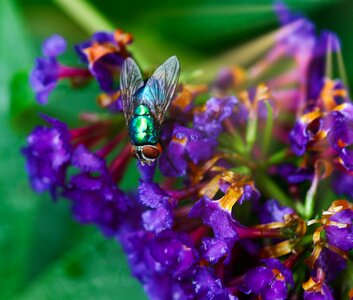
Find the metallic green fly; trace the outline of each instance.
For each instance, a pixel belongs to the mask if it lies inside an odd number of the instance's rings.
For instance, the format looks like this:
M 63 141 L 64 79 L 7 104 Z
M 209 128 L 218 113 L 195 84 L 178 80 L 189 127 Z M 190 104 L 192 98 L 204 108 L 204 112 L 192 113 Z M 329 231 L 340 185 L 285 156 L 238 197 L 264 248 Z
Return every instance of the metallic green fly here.
M 159 142 L 159 137 L 161 128 L 165 115 L 172 100 L 177 86 L 180 73 L 180 66 L 177 57 L 173 56 L 164 62 L 153 74 L 145 84 L 143 80 L 140 71 L 134 60 L 130 58 L 126 59 L 123 64 L 120 78 L 120 83 L 123 107 L 125 117 L 132 147 L 132 154 L 143 163 L 150 164 L 156 160 L 161 152 L 161 146 Z

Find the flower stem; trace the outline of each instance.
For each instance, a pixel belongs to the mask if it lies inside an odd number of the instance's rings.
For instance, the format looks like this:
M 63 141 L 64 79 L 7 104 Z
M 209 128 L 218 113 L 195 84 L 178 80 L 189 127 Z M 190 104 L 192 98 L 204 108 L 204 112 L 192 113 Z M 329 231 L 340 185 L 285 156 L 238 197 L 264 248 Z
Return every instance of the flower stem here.
M 68 0 L 53 0 L 60 8 L 81 26 L 87 33 L 91 34 L 98 30 L 102 30 L 113 31 L 116 27 L 108 20 L 91 4 L 84 0 L 74 0 L 76 1 Z
M 252 148 L 254 143 L 255 143 L 257 130 L 257 125 L 258 121 L 257 114 L 256 112 L 250 112 L 250 116 L 247 123 L 246 136 L 246 145 L 248 153 L 251 153 Z
M 278 164 L 286 160 L 288 157 L 289 152 L 288 149 L 282 149 L 274 154 L 267 160 L 266 165 L 270 166 L 271 165 Z
M 273 124 L 273 112 L 272 107 L 268 101 L 263 102 L 265 103 L 267 111 L 267 117 L 262 144 L 262 152 L 264 155 L 265 156 L 267 154 L 270 144 L 272 134 Z
M 90 77 L 92 76 L 89 70 L 84 68 L 81 68 L 69 67 L 61 65 L 59 69 L 59 74 L 58 76 L 60 79 L 78 77 Z
M 253 226 L 255 227 L 241 227 L 237 228 L 237 232 L 240 238 L 283 238 L 283 235 L 281 231 L 277 229 L 267 228 L 264 227 L 260 228 Z
M 271 178 L 265 174 L 261 174 L 257 175 L 255 181 L 260 190 L 263 190 L 267 197 L 270 197 L 275 199 L 279 201 L 281 205 L 292 207 L 294 203 L 293 202 L 291 198 L 283 192 Z
M 318 185 L 318 184 L 320 180 L 320 176 L 318 172 L 316 170 L 316 172 L 311 185 L 306 195 L 304 207 L 304 218 L 308 220 L 309 219 L 310 219 L 313 214 L 314 206 L 315 202 L 314 201 Z

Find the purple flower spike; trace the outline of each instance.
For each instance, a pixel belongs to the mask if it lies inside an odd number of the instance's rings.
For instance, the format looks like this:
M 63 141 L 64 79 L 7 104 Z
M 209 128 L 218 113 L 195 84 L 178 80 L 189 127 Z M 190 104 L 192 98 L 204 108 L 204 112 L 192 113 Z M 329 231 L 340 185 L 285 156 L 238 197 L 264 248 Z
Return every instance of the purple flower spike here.
M 210 137 L 205 133 L 199 130 L 178 125 L 176 125 L 173 131 L 173 136 L 172 140 L 168 146 L 166 151 L 162 154 L 160 161 L 160 168 L 163 174 L 171 177 L 182 176 L 186 174 L 189 160 L 190 161 L 196 164 L 207 160 L 211 158 L 217 145 L 216 136 Z
M 170 198 L 171 198 L 164 190 L 160 188 L 158 184 L 144 182 L 142 181 L 139 187 L 139 198 L 141 203 L 149 207 L 154 208 L 160 207 L 166 205 Z
M 44 42 L 42 49 L 44 57 L 37 58 L 36 63 L 30 74 L 30 84 L 36 95 L 36 98 L 39 104 L 46 104 L 48 101 L 48 97 L 52 90 L 56 87 L 59 77 L 59 70 L 60 66 L 57 60 L 57 56 L 65 52 L 66 48 L 66 42 L 61 36 L 57 35 L 53 35 Z
M 159 235 L 155 239 L 150 242 L 149 248 L 152 256 L 161 266 L 166 272 L 171 272 L 173 277 L 177 277 L 180 276 L 196 263 L 196 252 L 194 249 L 192 241 L 185 235 L 181 235 L 172 231 L 164 231 Z
M 288 293 L 288 285 L 293 287 L 294 283 L 293 276 L 290 270 L 284 266 L 278 259 L 264 259 L 263 261 L 264 265 L 250 270 L 246 274 L 244 280 L 244 292 L 248 294 L 252 293 L 261 296 L 263 300 L 280 299 L 287 299 Z
M 260 213 L 260 218 L 262 222 L 263 223 L 280 222 L 284 222 L 284 216 L 289 214 L 293 214 L 295 210 L 289 207 L 282 206 L 275 200 L 273 199 L 271 200 L 266 201 Z
M 195 278 L 193 282 L 195 293 L 197 297 L 196 299 L 206 299 L 233 300 L 237 300 L 238 298 L 230 294 L 228 290 L 222 286 L 221 280 L 215 278 L 207 268 L 203 267 L 198 269 L 195 275 Z
M 226 243 L 224 241 L 216 239 L 206 238 L 205 238 L 202 243 L 201 248 L 202 257 L 206 259 L 212 264 L 213 264 L 217 263 L 220 258 L 225 256 L 227 253 L 228 248 Z
M 72 177 L 68 185 L 63 193 L 63 195 L 71 200 L 73 213 L 76 219 L 82 223 L 93 223 L 100 227 L 106 235 L 113 235 L 117 233 L 122 217 L 126 210 L 126 206 L 131 200 L 120 191 L 113 182 L 105 165 L 104 160 L 88 150 L 81 144 L 74 152 L 72 156 L 72 164 L 80 170 L 79 174 Z
M 32 187 L 34 191 L 39 192 L 50 191 L 54 199 L 56 198 L 57 190 L 63 186 L 65 182 L 65 176 L 67 167 L 70 161 L 72 150 L 70 143 L 69 134 L 68 130 L 65 124 L 55 119 L 47 118 L 47 120 L 54 126 L 50 128 L 41 126 L 34 129 L 27 139 L 27 146 L 21 150 L 26 157 L 26 165 Z
M 194 118 L 194 128 L 200 131 L 207 133 L 211 137 L 217 138 L 222 131 L 222 122 L 227 118 L 232 115 L 233 110 L 236 104 L 238 104 L 238 100 L 233 96 L 220 99 L 216 98 L 212 98 L 207 101 L 205 111 L 196 114 Z
M 203 223 L 211 227 L 213 230 L 215 238 L 224 243 L 227 247 L 227 253 L 230 253 L 235 243 L 239 238 L 237 231 L 238 223 L 233 219 L 228 211 L 222 209 L 218 202 L 211 200 L 205 196 L 204 196 L 193 206 L 189 214 L 189 217 L 200 218 L 202 219 Z M 231 259 L 229 254 L 225 262 L 227 262 Z M 218 243 L 217 247 L 220 245 Z
M 171 229 L 171 228 L 173 224 L 173 219 L 172 208 L 160 207 L 159 208 L 147 211 L 142 214 L 142 217 L 145 229 L 148 231 L 154 232 L 155 233 L 159 233 L 167 229 Z
M 141 203 L 154 209 L 146 211 L 142 215 L 143 224 L 146 230 L 158 233 L 166 229 L 170 229 L 173 224 L 173 210 L 176 206 L 177 202 L 172 198 L 163 190 L 155 183 L 141 182 L 139 189 L 139 199 Z

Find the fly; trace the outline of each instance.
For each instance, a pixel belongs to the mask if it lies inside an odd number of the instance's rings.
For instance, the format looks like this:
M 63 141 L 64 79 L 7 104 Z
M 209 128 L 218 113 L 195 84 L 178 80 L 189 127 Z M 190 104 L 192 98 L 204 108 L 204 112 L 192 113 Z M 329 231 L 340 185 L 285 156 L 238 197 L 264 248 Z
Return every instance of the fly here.
M 120 83 L 123 107 L 125 117 L 129 133 L 130 140 L 132 147 L 132 154 L 143 163 L 150 164 L 154 162 L 159 156 L 162 150 L 159 141 L 161 127 L 167 111 L 172 100 L 177 86 L 180 73 L 180 66 L 177 57 L 173 56 L 164 62 L 144 84 L 141 73 L 136 63 L 132 58 L 128 58 L 124 61 L 120 77 Z

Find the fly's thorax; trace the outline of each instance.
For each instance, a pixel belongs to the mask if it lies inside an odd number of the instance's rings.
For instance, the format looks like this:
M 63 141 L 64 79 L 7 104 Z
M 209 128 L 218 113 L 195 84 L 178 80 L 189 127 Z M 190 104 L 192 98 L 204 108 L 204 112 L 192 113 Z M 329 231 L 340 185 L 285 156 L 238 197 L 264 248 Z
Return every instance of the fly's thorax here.
M 130 137 L 132 144 L 137 145 L 155 145 L 158 141 L 158 130 L 156 127 L 156 123 L 149 109 L 146 105 L 140 104 L 142 105 L 137 106 L 131 119 L 129 125 L 129 131 Z
M 150 109 L 147 106 L 143 104 L 142 104 L 138 106 L 137 106 L 134 111 L 134 115 L 137 116 L 147 116 L 151 115 Z

